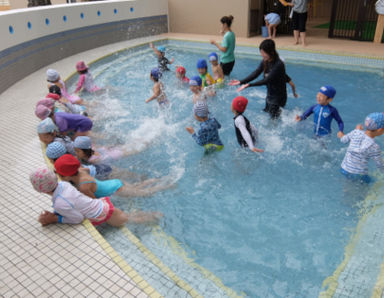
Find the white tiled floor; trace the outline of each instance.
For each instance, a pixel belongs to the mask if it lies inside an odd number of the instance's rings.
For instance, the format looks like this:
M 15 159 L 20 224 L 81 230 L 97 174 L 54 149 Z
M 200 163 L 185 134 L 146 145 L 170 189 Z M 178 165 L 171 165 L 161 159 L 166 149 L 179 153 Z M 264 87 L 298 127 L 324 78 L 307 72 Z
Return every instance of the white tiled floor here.
M 0 214 L 0 297 L 25 297 L 29 296 L 50 297 L 78 296 L 97 297 L 147 297 L 153 290 L 144 289 L 136 284 L 114 261 L 92 236 L 84 225 L 53 225 L 43 228 L 36 220 L 41 211 L 51 209 L 49 196 L 40 194 L 33 190 L 29 181 L 29 173 L 34 169 L 44 164 L 41 147 L 36 131 L 38 120 L 34 114 L 35 103 L 46 94 L 45 67 L 17 83 L 0 95 L 0 144 Z M 64 78 L 72 72 L 76 60 L 85 55 L 83 54 L 60 61 L 51 66 L 59 70 Z M 127 42 L 99 49 L 86 54 L 89 61 L 106 54 L 107 49 L 111 52 L 126 46 Z

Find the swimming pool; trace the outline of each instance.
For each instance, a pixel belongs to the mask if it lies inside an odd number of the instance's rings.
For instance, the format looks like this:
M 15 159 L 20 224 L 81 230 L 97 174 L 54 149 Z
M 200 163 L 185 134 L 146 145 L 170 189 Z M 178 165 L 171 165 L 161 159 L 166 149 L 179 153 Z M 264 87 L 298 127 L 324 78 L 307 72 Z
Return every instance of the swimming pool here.
M 146 199 L 129 201 L 115 197 L 116 204 L 123 209 L 136 208 L 162 211 L 165 215 L 160 227 L 178 242 L 190 258 L 216 275 L 226 285 L 238 293 L 253 297 L 310 297 L 319 295 L 324 279 L 331 275 L 343 260 L 345 248 L 354 232 L 359 219 L 362 202 L 370 191 L 369 187 L 349 183 L 338 171 L 346 148 L 336 137 L 336 123 L 331 139 L 320 142 L 312 137 L 312 117 L 297 125 L 293 117 L 315 103 L 315 97 L 320 85 L 331 84 L 338 91 L 333 103 L 344 120 L 346 132 L 350 131 L 370 112 L 383 110 L 384 104 L 381 100 L 383 76 L 382 69 L 350 66 L 339 64 L 300 60 L 299 54 L 281 50 L 279 54 L 285 58 L 288 73 L 296 84 L 300 99 L 293 98 L 290 89 L 288 103 L 280 121 L 274 123 L 261 111 L 264 106 L 265 88 L 249 88 L 241 93 L 250 100 L 245 116 L 259 129 L 260 147 L 266 150 L 264 154 L 254 154 L 240 149 L 236 142 L 230 103 L 237 94 L 234 87 L 219 89 L 215 98 L 209 99 L 210 110 L 222 125 L 220 136 L 225 146 L 223 152 L 204 156 L 202 148 L 196 145 L 184 128 L 190 125 L 199 126 L 192 116 L 192 95 L 188 89 L 178 85 L 173 72 L 164 75 L 165 90 L 172 104 L 169 110 L 159 110 L 156 102 L 145 104 L 144 100 L 151 95 L 152 83 L 149 78 L 150 69 L 156 66 L 156 59 L 147 45 L 131 51 L 121 52 L 98 62 L 91 69 L 100 85 L 111 86 L 111 90 L 106 96 L 92 100 L 99 106 L 94 114 L 96 130 L 110 137 L 103 142 L 127 143 L 139 148 L 144 140 L 151 144 L 148 149 L 119 163 L 119 167 L 125 167 L 152 177 L 169 175 L 177 184 L 175 188 Z M 198 58 L 206 58 L 213 48 L 204 44 L 176 42 L 172 41 L 167 44 L 167 57 L 175 57 L 176 63 L 186 67 L 188 76 L 197 74 L 195 65 Z M 247 48 L 239 51 L 232 77 L 241 79 L 254 70 L 260 60 L 257 48 Z M 169 256 L 164 257 L 163 242 L 154 240 L 154 232 L 149 228 L 132 227 L 143 243 L 161 258 L 167 259 L 169 268 L 177 267 Z M 104 236 L 122 256 L 128 245 L 121 241 L 121 234 L 105 229 Z M 187 273 L 179 272 L 180 277 L 193 285 L 193 279 Z M 383 139 L 376 140 L 383 148 Z M 200 294 L 210 296 L 201 288 Z

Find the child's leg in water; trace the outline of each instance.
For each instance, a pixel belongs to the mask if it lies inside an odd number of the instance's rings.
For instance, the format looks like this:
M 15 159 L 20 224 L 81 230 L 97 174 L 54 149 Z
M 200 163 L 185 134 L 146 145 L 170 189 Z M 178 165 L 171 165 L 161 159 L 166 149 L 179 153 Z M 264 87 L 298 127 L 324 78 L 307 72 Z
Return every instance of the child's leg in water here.
M 156 178 L 152 178 L 154 179 L 148 179 L 143 182 L 141 182 L 133 184 L 126 184 L 125 182 L 124 186 L 119 189 L 116 194 L 117 195 L 125 197 L 144 197 L 149 196 L 159 191 L 161 191 L 170 188 L 174 186 L 174 184 L 160 184 L 153 186 L 148 186 L 156 182 L 160 181 L 160 179 Z
M 133 179 L 141 181 L 147 178 L 147 176 L 126 170 L 121 169 L 113 167 L 111 174 L 109 175 L 109 179 L 121 179 L 123 180 L 128 179 Z
M 105 222 L 111 226 L 118 227 L 122 226 L 126 223 L 146 223 L 157 222 L 163 215 L 162 213 L 158 212 L 149 212 L 137 211 L 129 213 L 124 213 L 121 209 L 115 208 L 113 213 L 109 220 Z

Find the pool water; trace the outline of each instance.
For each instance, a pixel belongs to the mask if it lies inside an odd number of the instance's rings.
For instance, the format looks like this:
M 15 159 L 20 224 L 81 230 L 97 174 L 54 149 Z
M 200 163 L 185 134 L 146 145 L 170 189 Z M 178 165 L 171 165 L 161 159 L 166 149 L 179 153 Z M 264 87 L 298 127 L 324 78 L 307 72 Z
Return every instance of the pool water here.
M 227 86 L 217 90 L 216 97 L 208 99 L 209 110 L 223 126 L 219 132 L 225 150 L 206 156 L 184 128 L 192 125 L 197 131 L 199 124 L 192 116 L 192 94 L 187 87 L 180 85 L 175 77 L 174 66 L 162 78 L 171 107 L 160 110 L 156 101 L 144 103 L 152 94 L 152 82 L 149 77 L 150 70 L 157 65 L 157 59 L 147 45 L 132 52 L 121 52 L 90 67 L 98 85 L 108 86 L 109 92 L 99 97 L 83 96 L 94 106 L 91 110 L 95 124 L 95 130 L 104 136 L 98 143 L 127 144 L 128 148 L 144 149 L 141 153 L 118 161 L 114 165 L 152 177 L 164 176 L 175 184 L 174 188 L 155 194 L 151 198 L 127 200 L 115 197 L 116 205 L 125 210 L 131 209 L 158 210 L 165 215 L 160 224 L 163 230 L 177 241 L 194 261 L 216 275 L 226 286 L 249 297 L 318 297 L 324 280 L 333 273 L 343 259 L 345 248 L 359 220 L 359 209 L 371 186 L 350 183 L 339 171 L 347 146 L 340 143 L 337 137 L 337 122 L 333 122 L 333 132 L 331 137 L 319 140 L 313 137 L 313 116 L 297 124 L 294 118 L 316 102 L 316 95 L 321 85 L 332 85 L 338 91 L 331 105 L 337 108 L 345 124 L 345 132 L 349 132 L 371 112 L 384 110 L 383 93 L 383 73 L 362 68 L 354 68 L 322 63 L 306 63 L 298 59 L 285 59 L 287 72 L 296 85 L 299 98 L 294 98 L 288 84 L 288 102 L 279 121 L 273 121 L 262 111 L 265 103 L 266 87 L 251 87 L 241 92 L 249 101 L 245 115 L 259 131 L 258 147 L 266 151 L 260 155 L 241 148 L 237 143 L 230 104 L 237 94 L 236 87 Z M 168 43 L 166 56 L 175 58 L 175 65 L 184 65 L 189 77 L 197 74 L 196 63 L 199 58 L 206 58 L 214 48 L 203 44 Z M 231 78 L 242 79 L 256 68 L 261 58 L 256 47 L 252 55 L 239 53 Z M 377 138 L 377 143 L 384 148 L 384 138 Z M 370 165 L 371 174 L 376 175 L 375 165 Z M 145 244 L 146 235 L 138 235 Z

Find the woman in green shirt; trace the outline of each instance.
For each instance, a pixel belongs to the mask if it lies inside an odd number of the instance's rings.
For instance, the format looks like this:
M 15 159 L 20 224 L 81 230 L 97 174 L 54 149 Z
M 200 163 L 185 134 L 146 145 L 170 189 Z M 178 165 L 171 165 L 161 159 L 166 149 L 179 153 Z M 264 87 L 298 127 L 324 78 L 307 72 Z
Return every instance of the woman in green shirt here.
M 223 70 L 224 75 L 229 75 L 234 67 L 235 61 L 234 51 L 235 47 L 235 34 L 231 30 L 231 25 L 233 21 L 233 15 L 227 16 L 222 17 L 220 21 L 222 24 L 222 28 L 221 33 L 225 35 L 220 46 L 217 42 L 213 40 L 209 41 L 218 48 L 223 53 L 221 56 L 221 62 L 220 64 Z

